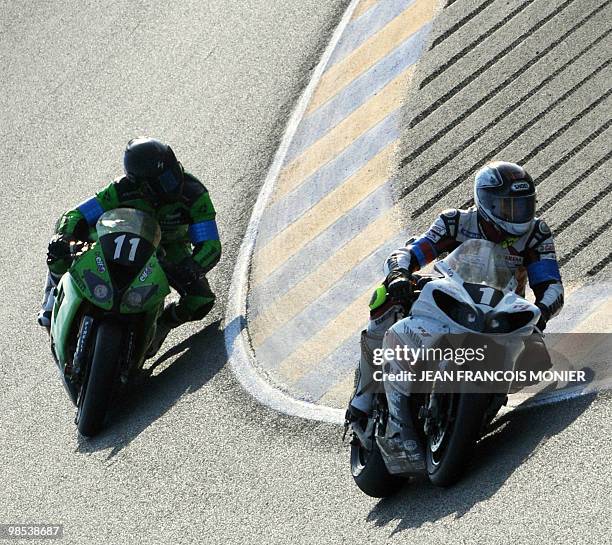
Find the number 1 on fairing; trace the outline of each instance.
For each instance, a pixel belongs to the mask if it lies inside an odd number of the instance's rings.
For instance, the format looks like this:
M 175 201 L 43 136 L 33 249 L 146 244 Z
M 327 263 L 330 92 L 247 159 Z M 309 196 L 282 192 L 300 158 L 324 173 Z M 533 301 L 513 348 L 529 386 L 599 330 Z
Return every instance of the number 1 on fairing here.
M 128 258 L 129 261 L 133 262 L 135 261 L 136 253 L 140 240 L 140 238 L 131 238 L 129 242 L 131 246 L 130 252 Z
M 121 253 L 124 241 L 125 241 L 126 236 L 125 234 L 119 236 L 115 238 L 114 242 L 116 247 L 115 250 L 113 257 L 114 260 L 119 260 L 121 256 Z
M 495 291 L 493 288 L 489 287 L 482 287 L 481 286 L 480 291 L 482 294 L 480 302 L 480 304 L 482 304 L 490 306 Z

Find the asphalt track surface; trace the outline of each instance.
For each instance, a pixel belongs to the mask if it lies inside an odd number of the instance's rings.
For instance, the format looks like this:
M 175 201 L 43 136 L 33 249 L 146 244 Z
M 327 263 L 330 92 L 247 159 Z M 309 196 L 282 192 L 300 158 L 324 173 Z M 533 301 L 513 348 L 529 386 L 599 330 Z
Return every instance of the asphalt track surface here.
M 510 416 L 479 446 L 471 472 L 458 486 L 444 491 L 419 482 L 395 497 L 381 502 L 364 497 L 352 483 L 338 428 L 284 417 L 258 406 L 238 387 L 227 366 L 220 321 L 235 255 L 253 203 L 291 107 L 344 7 L 339 1 L 263 2 L 120 2 L 106 5 L 71 2 L 6 3 L 0 23 L 0 43 L 2 104 L 0 108 L 1 159 L 0 274 L 3 304 L 0 308 L 0 523 L 48 522 L 65 524 L 65 543 L 383 543 L 602 543 L 611 519 L 609 462 L 612 401 L 607 394 L 579 399 Z M 219 306 L 203 325 L 191 325 L 173 333 L 153 379 L 133 392 L 115 411 L 113 427 L 93 442 L 78 440 L 72 420 L 73 411 L 56 376 L 44 335 L 34 323 L 44 271 L 44 248 L 55 218 L 117 174 L 124 141 L 138 133 L 155 134 L 170 141 L 185 164 L 207 182 L 217 206 L 225 253 L 210 279 L 219 294 Z

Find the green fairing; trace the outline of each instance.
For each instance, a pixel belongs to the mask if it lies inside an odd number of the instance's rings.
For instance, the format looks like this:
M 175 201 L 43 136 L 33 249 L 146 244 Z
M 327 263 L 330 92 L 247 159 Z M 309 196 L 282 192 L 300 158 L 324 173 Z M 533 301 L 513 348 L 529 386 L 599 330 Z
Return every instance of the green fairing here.
M 107 310 L 113 309 L 113 291 L 110 277 L 108 273 L 108 268 L 101 250 L 97 243 L 93 243 L 90 250 L 83 253 L 74 261 L 69 273 L 78 287 L 83 298 L 88 300 L 98 307 Z M 108 295 L 102 299 L 96 297 L 91 291 L 86 281 L 86 275 L 93 275 L 106 285 L 109 290 Z
M 145 312 L 158 312 L 165 298 L 170 292 L 170 288 L 166 277 L 156 257 L 152 256 L 131 284 L 124 294 L 120 308 L 121 314 L 133 314 Z M 141 306 L 136 307 L 128 306 L 127 301 L 130 293 L 135 290 L 148 290 L 157 286 L 153 295 L 149 296 Z
M 68 360 L 67 347 L 70 334 L 73 330 L 74 321 L 84 300 L 88 300 L 97 307 L 110 311 L 113 307 L 113 295 L 112 288 L 108 297 L 103 300 L 96 298 L 89 288 L 85 279 L 86 275 L 93 275 L 111 287 L 111 282 L 106 261 L 97 243 L 93 243 L 90 248 L 75 260 L 69 272 L 63 276 L 57 288 L 58 292 L 52 318 L 51 332 L 55 345 L 55 351 L 61 370 L 65 367 Z M 124 297 L 133 289 L 146 288 L 157 285 L 157 290 L 138 308 L 130 307 L 123 302 L 120 306 L 120 314 L 137 314 L 144 313 L 145 329 L 147 336 L 142 346 L 146 348 L 151 340 L 155 330 L 154 325 L 163 307 L 164 299 L 170 292 L 168 281 L 155 255 L 153 255 L 132 282 Z
M 51 337 L 54 341 L 55 353 L 61 369 L 63 370 L 68 360 L 66 351 L 69 338 L 75 317 L 83 300 L 81 292 L 77 286 L 71 274 L 65 274 L 60 281 L 57 290 L 58 293 L 53 310 L 51 324 Z
M 56 355 L 62 370 L 68 361 L 67 346 L 69 335 L 72 330 L 75 317 L 84 300 L 88 300 L 98 307 L 109 311 L 113 307 L 112 287 L 107 298 L 103 301 L 94 297 L 87 285 L 84 276 L 88 271 L 110 286 L 111 284 L 102 252 L 98 250 L 98 245 L 94 243 L 89 250 L 80 255 L 74 262 L 69 272 L 62 277 L 57 288 L 58 292 L 51 321 L 51 335 L 54 341 Z

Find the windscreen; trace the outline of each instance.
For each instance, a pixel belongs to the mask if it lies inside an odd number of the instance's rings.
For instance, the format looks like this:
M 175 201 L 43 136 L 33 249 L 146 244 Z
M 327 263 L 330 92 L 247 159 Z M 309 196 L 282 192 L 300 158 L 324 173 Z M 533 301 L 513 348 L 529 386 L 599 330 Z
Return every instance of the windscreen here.
M 514 277 L 516 266 L 514 262 L 515 257 L 502 247 L 489 241 L 473 239 L 466 241 L 444 259 L 444 263 L 460 276 L 464 282 L 486 285 L 501 290 L 505 290 Z
M 105 235 L 116 233 L 126 233 L 136 235 L 148 241 L 155 247 L 159 245 L 161 238 L 161 229 L 156 219 L 149 214 L 135 209 L 125 208 L 118 208 L 104 213 L 99 219 L 96 226 L 96 231 L 100 239 Z

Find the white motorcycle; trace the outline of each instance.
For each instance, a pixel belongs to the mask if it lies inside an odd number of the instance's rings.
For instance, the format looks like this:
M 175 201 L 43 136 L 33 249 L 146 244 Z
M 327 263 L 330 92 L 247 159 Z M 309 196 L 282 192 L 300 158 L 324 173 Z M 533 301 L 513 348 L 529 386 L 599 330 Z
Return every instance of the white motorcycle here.
M 458 365 L 447 354 L 466 353 L 465 346 L 471 346 L 474 354 L 488 345 L 487 368 L 493 363 L 500 377 L 512 377 L 525 348 L 525 341 L 533 335 L 541 310 L 514 292 L 517 286 L 515 273 L 520 261 L 502 247 L 485 240 L 469 240 L 434 265 L 439 277 L 420 277 L 408 315 L 393 326 L 386 333 L 381 354 L 388 355 L 374 377 L 380 387 L 374 399 L 374 408 L 366 426 L 352 425 L 351 468 L 355 482 L 363 492 L 374 497 L 385 497 L 395 492 L 409 476 L 426 475 L 434 485 L 449 486 L 460 478 L 476 443 L 507 399 L 513 382 L 491 383 L 453 381 L 449 386 L 442 372 L 449 369 L 476 369 L 481 361 Z M 416 359 L 432 352 L 436 361 L 426 363 L 431 381 L 417 382 L 412 380 L 424 366 Z M 451 352 L 433 349 L 450 344 L 454 346 Z M 403 352 L 415 356 L 409 361 L 399 357 Z M 463 350 L 457 352 L 460 342 Z

